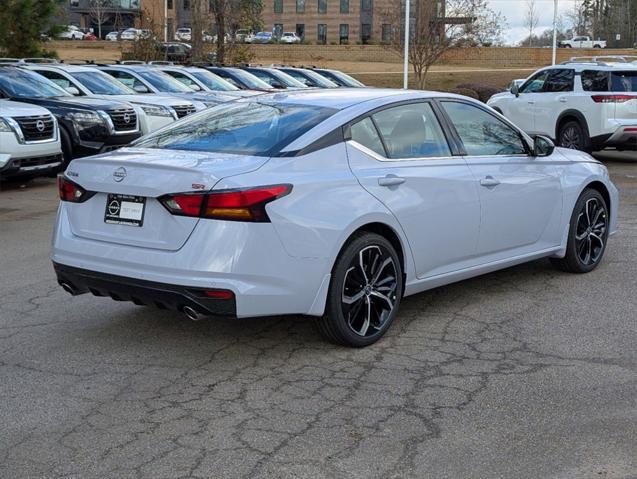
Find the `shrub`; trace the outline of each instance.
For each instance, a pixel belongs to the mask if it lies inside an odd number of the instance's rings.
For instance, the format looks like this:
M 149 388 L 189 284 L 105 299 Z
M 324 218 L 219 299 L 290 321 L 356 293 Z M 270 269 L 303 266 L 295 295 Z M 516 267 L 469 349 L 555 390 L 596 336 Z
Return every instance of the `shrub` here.
M 457 89 L 464 89 L 473 90 L 478 96 L 479 100 L 486 103 L 489 99 L 493 95 L 500 92 L 501 90 L 497 88 L 490 85 L 475 83 L 464 83 L 457 85 Z
M 450 90 L 450 93 L 452 93 L 469 97 L 478 100 L 480 100 L 478 93 L 475 90 L 467 88 L 458 88 Z

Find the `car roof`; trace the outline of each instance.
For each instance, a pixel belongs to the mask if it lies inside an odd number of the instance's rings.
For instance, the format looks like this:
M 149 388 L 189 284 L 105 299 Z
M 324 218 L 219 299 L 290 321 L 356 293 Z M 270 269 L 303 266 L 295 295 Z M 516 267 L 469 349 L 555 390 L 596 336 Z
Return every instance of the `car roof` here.
M 324 89 L 292 90 L 257 96 L 253 101 L 274 101 L 281 104 L 299 104 L 339 109 L 343 109 L 369 101 L 385 98 L 394 102 L 404 100 L 423 98 L 450 97 L 456 97 L 452 94 L 429 91 L 376 88 L 340 88 L 336 89 Z
M 56 63 L 33 63 L 26 65 L 33 68 L 41 68 L 45 69 L 49 68 L 56 69 L 71 73 L 72 72 L 93 72 L 94 70 L 92 67 L 80 65 L 75 65 Z

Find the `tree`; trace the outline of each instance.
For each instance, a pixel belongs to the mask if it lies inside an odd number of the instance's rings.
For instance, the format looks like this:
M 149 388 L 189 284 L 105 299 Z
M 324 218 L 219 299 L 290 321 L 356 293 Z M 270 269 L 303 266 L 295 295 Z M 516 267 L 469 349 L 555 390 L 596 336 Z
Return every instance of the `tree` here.
M 421 89 L 425 87 L 427 75 L 431 66 L 441 58 L 443 54 L 453 48 L 469 45 L 474 46 L 488 46 L 498 42 L 501 38 L 503 28 L 506 24 L 506 18 L 489 8 L 486 0 L 449 0 L 445 2 L 428 0 L 411 0 L 411 8 L 409 54 L 408 60 L 416 77 L 417 88 Z M 399 55 L 403 54 L 405 33 L 404 24 L 404 8 L 383 12 L 384 23 L 392 25 L 387 47 Z
M 535 0 L 527 0 L 526 5 L 525 16 L 524 21 L 529 33 L 528 40 L 528 46 L 531 47 L 533 46 L 534 32 L 538 25 L 539 21 L 539 16 L 538 12 L 536 8 Z
M 225 37 L 228 32 L 232 33 L 239 28 L 255 28 L 261 25 L 261 20 L 260 16 L 263 9 L 263 5 L 261 0 L 209 0 L 209 11 L 217 27 L 216 36 L 217 34 L 216 47 L 217 61 L 223 63 L 226 56 L 226 50 L 228 46 L 225 42 Z M 229 48 L 233 48 L 232 43 Z
M 59 8 L 61 0 L 0 0 L 0 46 L 0 50 L 3 50 L 5 55 L 12 57 L 33 57 L 51 55 L 43 47 L 41 41 L 41 35 L 46 32 L 51 31 L 51 23 Z
M 108 21 L 111 16 L 109 12 L 112 3 L 111 0 L 89 0 L 89 15 L 97 25 L 98 29 L 98 39 L 102 39 L 102 25 Z

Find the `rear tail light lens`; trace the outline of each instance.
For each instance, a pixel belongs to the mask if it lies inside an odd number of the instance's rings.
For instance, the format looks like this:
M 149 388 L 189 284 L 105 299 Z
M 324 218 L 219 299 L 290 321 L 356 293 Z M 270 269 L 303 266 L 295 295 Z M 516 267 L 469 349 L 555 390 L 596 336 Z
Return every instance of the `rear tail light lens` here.
M 629 95 L 620 94 L 616 95 L 594 95 L 591 97 L 595 103 L 623 103 L 628 101 L 637 99 L 637 95 Z
M 80 203 L 86 201 L 96 193 L 87 191 L 69 179 L 62 175 L 58 175 L 57 179 L 59 196 L 61 201 Z
M 256 187 L 254 188 L 235 190 L 224 190 L 206 193 L 180 193 L 162 196 L 158 199 L 171 214 L 184 216 L 233 221 L 258 222 L 266 222 L 270 221 L 265 209 L 267 204 L 290 193 L 292 186 L 287 184 Z

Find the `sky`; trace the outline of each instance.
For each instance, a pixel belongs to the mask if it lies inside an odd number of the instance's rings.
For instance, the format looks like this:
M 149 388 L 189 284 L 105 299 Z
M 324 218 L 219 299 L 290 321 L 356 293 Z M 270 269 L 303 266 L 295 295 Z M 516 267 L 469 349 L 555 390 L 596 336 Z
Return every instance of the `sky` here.
M 488 0 L 490 7 L 495 11 L 501 12 L 507 18 L 508 28 L 504 32 L 504 39 L 507 44 L 515 44 L 529 35 L 525 23 L 525 14 L 527 7 L 526 0 Z M 536 8 L 539 15 L 539 22 L 534 34 L 538 35 L 547 28 L 552 28 L 553 16 L 554 0 L 535 0 Z M 582 0 L 558 0 L 558 15 L 566 12 L 572 10 L 574 5 Z

